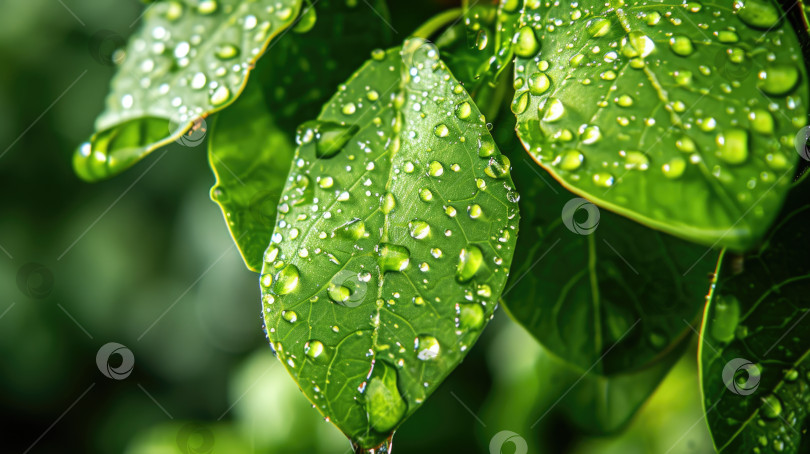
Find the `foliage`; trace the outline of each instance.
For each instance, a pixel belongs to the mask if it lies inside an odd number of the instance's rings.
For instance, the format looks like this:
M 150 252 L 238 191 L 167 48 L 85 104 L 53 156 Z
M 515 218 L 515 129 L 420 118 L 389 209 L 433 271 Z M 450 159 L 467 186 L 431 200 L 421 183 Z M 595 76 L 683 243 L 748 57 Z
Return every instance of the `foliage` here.
M 545 350 L 534 384 L 561 389 L 561 409 L 577 425 L 595 433 L 613 433 L 623 429 L 683 354 L 702 312 L 700 373 L 706 417 L 718 451 L 801 452 L 807 450 L 807 344 L 800 334 L 806 327 L 807 185 L 790 186 L 807 152 L 808 83 L 804 52 L 808 38 L 803 14 L 785 14 L 794 4 L 769 0 L 625 2 L 621 0 L 562 3 L 511 0 L 447 10 L 429 19 L 406 39 L 392 43 L 386 2 L 265 0 L 161 1 L 147 12 L 143 28 L 130 41 L 95 134 L 74 156 L 75 172 L 90 182 L 116 174 L 172 140 L 187 143 L 210 129 L 208 157 L 218 181 L 211 191 L 249 270 L 260 272 L 263 320 L 274 353 L 318 411 L 347 435 L 358 452 L 390 452 L 393 434 L 461 363 L 501 303 Z

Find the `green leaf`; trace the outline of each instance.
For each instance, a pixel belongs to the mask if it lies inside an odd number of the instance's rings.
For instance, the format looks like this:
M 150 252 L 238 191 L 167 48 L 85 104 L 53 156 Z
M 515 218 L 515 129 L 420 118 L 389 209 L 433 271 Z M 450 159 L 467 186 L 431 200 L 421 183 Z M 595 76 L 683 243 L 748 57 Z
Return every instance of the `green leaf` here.
M 706 417 L 718 452 L 805 453 L 810 446 L 806 433 L 810 403 L 809 377 L 810 333 L 810 296 L 807 291 L 810 284 L 810 262 L 808 258 L 808 225 L 810 221 L 810 206 L 807 202 L 807 184 L 792 193 L 784 213 L 759 249 L 742 257 L 725 251 L 717 270 L 717 282 L 708 304 L 701 334 L 702 342 L 700 351 L 701 381 Z
M 566 191 L 541 169 L 534 168 L 529 158 L 515 156 L 514 180 L 521 193 L 521 230 L 509 284 L 502 298 L 510 314 L 550 351 L 582 369 L 605 375 L 613 375 L 638 369 L 666 355 L 680 339 L 691 332 L 688 324 L 699 318 L 710 283 L 708 276 L 716 264 L 717 253 L 648 228 L 596 206 Z
M 366 59 L 370 50 L 391 45 L 391 31 L 387 6 L 383 0 L 371 0 L 363 2 L 340 0 L 318 0 L 309 10 L 316 22 L 305 21 L 310 28 L 305 33 L 297 27 L 277 43 L 267 57 L 262 59 L 257 66 L 256 75 L 264 88 L 265 96 L 278 125 L 292 134 L 301 123 L 316 117 L 320 112 L 323 105 L 336 90 L 339 84 L 345 81 Z
M 440 49 L 443 59 L 456 77 L 475 100 L 478 91 L 486 87 L 487 78 L 482 76 L 481 67 L 488 67 L 490 58 L 494 55 L 494 46 L 491 39 L 494 34 L 497 9 L 494 5 L 475 5 L 464 12 L 464 19 L 455 23 L 444 31 L 436 40 L 436 45 Z
M 694 242 L 745 249 L 756 243 L 776 216 L 790 184 L 798 157 L 792 146 L 796 130 L 807 122 L 808 83 L 796 34 L 772 0 L 737 1 L 733 11 L 727 2 L 644 1 L 630 4 L 590 0 L 573 9 L 569 5 L 528 2 L 514 46 L 517 57 L 515 83 L 518 88 L 512 110 L 517 114 L 519 138 L 537 162 L 576 194 L 637 221 Z
M 487 65 L 483 66 L 479 72 L 479 76 L 485 78 L 492 84 L 496 84 L 504 70 L 510 66 L 515 56 L 513 45 L 513 41 L 516 37 L 516 33 L 520 22 L 522 9 L 524 0 L 500 0 L 498 8 L 494 36 L 494 42 L 491 46 L 493 55 L 489 60 Z
M 498 152 L 475 104 L 439 58 L 436 48 L 419 40 L 408 40 L 402 50 L 379 51 L 337 92 L 316 121 L 301 126 L 298 137 L 298 148 L 282 198 L 272 242 L 265 253 L 261 281 L 267 334 L 280 359 L 313 404 L 359 446 L 368 449 L 383 443 L 404 420 L 415 411 L 461 361 L 493 313 L 506 280 L 514 249 L 518 217 L 508 160 Z
M 237 101 L 231 108 L 220 113 L 209 141 L 209 160 L 219 183 L 212 189 L 212 197 L 221 207 L 230 231 L 249 269 L 257 272 L 261 271 L 263 253 L 270 241 L 276 214 L 276 208 L 290 165 L 294 149 L 287 136 L 292 136 L 298 124 L 317 115 L 324 101 L 349 74 L 349 70 L 361 65 L 375 42 L 386 42 L 390 33 L 388 24 L 376 14 L 386 14 L 385 5 L 378 2 L 361 5 L 340 0 L 321 0 L 312 7 L 306 6 L 293 31 L 273 45 L 273 51 L 260 61 L 242 97 L 244 102 Z
M 156 149 L 179 139 L 191 129 L 204 127 L 200 120 L 233 102 L 243 90 L 249 73 L 272 39 L 285 31 L 295 20 L 301 5 L 301 0 L 229 0 L 181 1 L 173 0 L 151 4 L 145 12 L 141 29 L 132 37 L 124 53 L 124 59 L 113 81 L 104 112 L 96 120 L 96 134 L 76 151 L 73 162 L 76 173 L 84 180 L 95 181 L 120 173 Z
M 540 380 L 546 383 L 548 387 L 557 386 L 561 395 L 560 408 L 567 418 L 585 432 L 604 435 L 616 433 L 624 429 L 641 407 L 648 399 L 685 352 L 691 336 L 687 336 L 674 344 L 672 348 L 664 356 L 641 369 L 608 376 L 585 372 L 549 355 L 537 370 L 543 376 Z M 560 385 L 564 383 L 565 389 Z
M 288 171 L 294 151 L 293 145 L 275 124 L 265 104 L 261 89 L 251 80 L 238 101 L 230 108 L 217 116 L 209 141 L 209 162 L 217 180 L 211 191 L 211 197 L 221 208 L 232 237 L 236 243 L 248 268 L 256 273 L 261 270 L 263 253 L 270 240 L 275 220 L 277 204 L 285 183 L 284 175 Z

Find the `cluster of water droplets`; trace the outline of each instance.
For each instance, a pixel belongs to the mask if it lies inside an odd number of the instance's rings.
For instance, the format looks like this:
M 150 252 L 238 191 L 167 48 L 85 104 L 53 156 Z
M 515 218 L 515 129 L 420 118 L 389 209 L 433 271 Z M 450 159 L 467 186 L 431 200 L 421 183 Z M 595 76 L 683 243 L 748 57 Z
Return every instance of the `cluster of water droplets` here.
M 329 390 L 331 367 L 347 367 L 343 361 L 367 361 L 371 366 L 353 396 L 339 396 L 363 404 L 371 426 L 382 433 L 399 423 L 390 419 L 391 408 L 409 408 L 422 403 L 474 341 L 493 312 L 507 276 L 516 237 L 518 195 L 510 181 L 510 161 L 497 150 L 485 121 L 462 86 L 453 78 L 432 45 L 409 40 L 402 51 L 373 51 L 371 60 L 342 87 L 326 107 L 319 120 L 302 124 L 297 134 L 298 151 L 280 203 L 276 226 L 264 259 L 261 284 L 268 336 L 277 354 L 299 380 L 299 384 L 324 413 L 328 413 Z
M 519 132 L 539 160 L 574 182 L 583 182 L 606 190 L 636 172 L 656 172 L 667 180 L 715 178 L 720 184 L 749 189 L 735 192 L 733 203 L 751 203 L 793 165 L 791 142 L 797 128 L 803 127 L 807 108 L 798 42 L 775 4 L 767 0 L 737 0 L 731 11 L 696 1 L 655 3 L 613 2 L 592 7 L 573 2 L 535 8 L 528 4 L 513 40 L 517 59 L 513 110 L 519 119 Z M 723 71 L 724 67 L 754 68 L 747 77 L 735 77 L 733 71 Z M 737 167 L 753 165 L 754 171 L 737 172 Z
M 80 147 L 76 154 L 77 169 L 90 166 L 82 161 L 104 161 L 106 176 L 117 173 L 150 151 L 149 147 L 171 135 L 184 133 L 195 119 L 202 117 L 233 100 L 241 90 L 251 69 L 271 38 L 293 22 L 296 13 L 295 2 L 284 0 L 253 2 L 239 2 L 232 0 L 202 0 L 195 5 L 173 0 L 152 4 L 145 13 L 142 29 L 132 39 L 126 51 L 120 50 L 115 60 L 121 64 L 107 100 L 107 108 L 96 122 L 102 131 Z M 137 143 L 127 143 L 127 149 L 117 149 L 115 141 L 108 139 L 130 123 L 143 123 L 145 118 L 164 119 L 160 131 L 149 130 L 150 135 L 142 135 Z M 140 154 L 133 155 L 133 148 L 140 148 Z

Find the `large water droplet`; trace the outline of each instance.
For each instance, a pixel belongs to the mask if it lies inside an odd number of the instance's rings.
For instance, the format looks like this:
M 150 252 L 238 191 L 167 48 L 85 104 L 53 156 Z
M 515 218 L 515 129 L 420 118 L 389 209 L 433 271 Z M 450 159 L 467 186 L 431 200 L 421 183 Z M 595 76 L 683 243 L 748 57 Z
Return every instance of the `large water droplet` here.
M 733 340 L 735 336 L 736 329 L 740 319 L 740 304 L 738 299 L 732 295 L 720 295 L 716 302 L 712 314 L 711 333 L 712 337 L 720 342 L 729 342 Z
M 530 58 L 535 56 L 540 49 L 540 45 L 533 28 L 530 26 L 524 26 L 516 33 L 513 39 L 513 47 L 515 55 L 524 58 Z
M 483 327 L 485 319 L 485 313 L 483 308 L 480 304 L 470 303 L 463 303 L 458 305 L 457 314 L 458 323 L 459 327 L 465 329 L 478 330 Z
M 414 348 L 417 354 L 417 358 L 424 361 L 432 360 L 438 357 L 440 353 L 440 345 L 438 341 L 434 336 L 426 335 L 420 335 L 415 338 L 414 343 Z
M 325 349 L 324 345 L 321 341 L 315 340 L 310 340 L 305 344 L 304 349 L 305 355 L 311 359 L 315 360 L 323 354 Z
M 767 30 L 772 28 L 778 25 L 781 16 L 775 5 L 769 0 L 746 0 L 742 1 L 735 1 L 734 4 L 737 14 L 741 21 L 750 27 Z
M 285 295 L 293 292 L 298 287 L 299 281 L 299 269 L 294 265 L 288 264 L 278 272 L 275 278 L 275 282 L 273 288 L 274 293 L 278 295 Z
M 381 360 L 377 360 L 365 391 L 364 401 L 369 423 L 377 432 L 386 433 L 398 425 L 406 414 L 407 406 L 398 388 L 398 378 L 396 370 Z
M 716 136 L 716 142 L 718 146 L 717 156 L 724 161 L 731 164 L 740 164 L 746 162 L 748 155 L 748 135 L 747 131 L 740 129 L 731 129 L 721 133 Z
M 410 251 L 403 246 L 386 243 L 382 243 L 379 248 L 378 258 L 378 262 L 381 272 L 396 271 L 402 271 L 408 266 L 410 258 Z
M 456 272 L 456 279 L 460 282 L 466 282 L 472 279 L 483 263 L 483 253 L 480 247 L 471 244 L 464 248 L 462 248 L 459 254 L 459 259 Z
M 800 73 L 798 67 L 792 64 L 774 64 L 766 68 L 758 73 L 757 87 L 765 93 L 771 96 L 784 96 L 790 93 L 797 85 L 800 79 Z

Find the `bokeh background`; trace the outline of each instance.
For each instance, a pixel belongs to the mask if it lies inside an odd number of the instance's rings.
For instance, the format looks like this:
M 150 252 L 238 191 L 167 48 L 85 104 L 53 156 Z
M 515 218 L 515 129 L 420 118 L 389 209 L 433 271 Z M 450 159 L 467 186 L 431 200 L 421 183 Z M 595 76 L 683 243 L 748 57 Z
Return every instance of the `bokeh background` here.
M 134 0 L 5 0 L 0 7 L 0 245 L 0 452 L 17 453 L 349 453 L 347 439 L 319 416 L 273 356 L 262 331 L 257 276 L 246 270 L 227 232 L 220 210 L 208 197 L 214 178 L 206 162 L 205 144 L 192 148 L 175 145 L 158 161 L 157 154 L 119 177 L 93 185 L 78 181 L 69 163 L 75 147 L 89 136 L 115 69 L 99 56 L 98 35 L 108 33 L 126 38 L 137 28 L 144 5 Z M 491 438 L 506 429 L 525 439 L 529 453 L 705 453 L 713 451 L 701 414 L 694 344 L 623 432 L 608 436 L 576 429 L 555 405 L 568 388 L 553 385 L 548 354 L 501 310 L 467 358 L 434 395 L 398 432 L 394 444 L 397 454 L 432 452 L 488 452 Z M 394 26 L 403 37 L 428 17 L 455 2 L 390 1 Z M 96 365 L 96 352 L 107 342 L 118 342 L 132 351 L 136 363 L 131 374 L 121 381 L 105 377 Z M 514 453 L 519 446 L 508 442 L 501 450 Z

